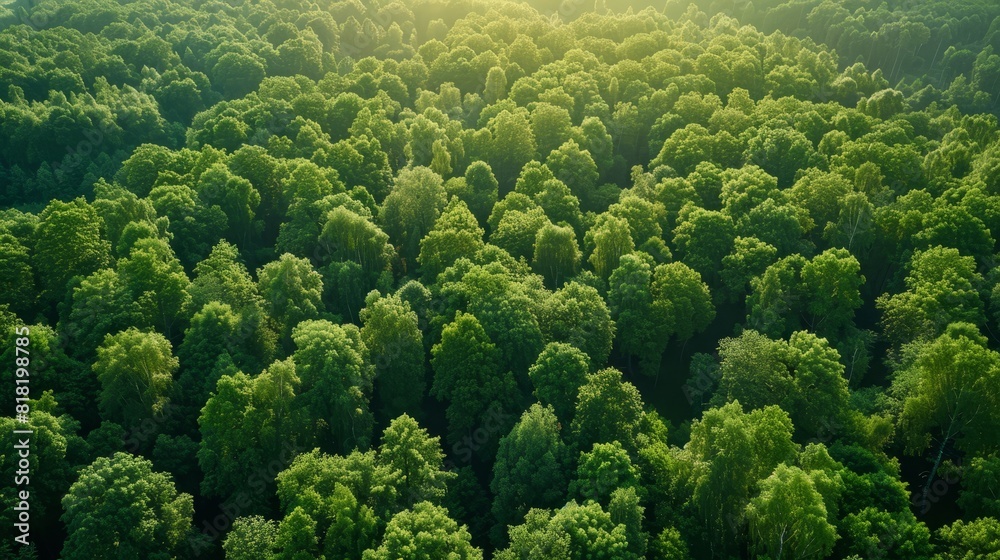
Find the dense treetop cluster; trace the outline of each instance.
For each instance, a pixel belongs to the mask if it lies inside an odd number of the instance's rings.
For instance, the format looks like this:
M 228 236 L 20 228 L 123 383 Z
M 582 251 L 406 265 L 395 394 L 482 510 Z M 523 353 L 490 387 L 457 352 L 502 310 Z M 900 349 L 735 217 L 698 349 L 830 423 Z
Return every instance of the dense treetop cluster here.
M 1000 340 L 1000 276 L 994 270 L 1000 224 L 1000 5 L 989 2 L 671 2 L 640 11 L 613 1 L 526 4 L 492 0 L 206 2 L 159 0 L 70 2 L 43 0 L 0 7 L 0 357 L 0 378 L 13 387 L 16 326 L 31 327 L 32 526 L 38 548 L 0 550 L 19 558 L 433 559 L 994 558 L 1000 555 Z M 3 403 L 3 476 L 12 479 L 13 402 Z M 3 524 L 13 520 L 13 488 L 3 487 Z

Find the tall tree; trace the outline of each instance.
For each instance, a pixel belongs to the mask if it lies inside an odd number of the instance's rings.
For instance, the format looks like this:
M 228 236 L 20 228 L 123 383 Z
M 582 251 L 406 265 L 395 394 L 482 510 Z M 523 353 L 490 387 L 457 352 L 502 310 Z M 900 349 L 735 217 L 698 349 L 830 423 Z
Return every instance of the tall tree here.
M 896 375 L 894 390 L 902 400 L 903 408 L 899 420 L 909 453 L 923 453 L 936 439 L 937 449 L 932 467 L 921 494 L 926 499 L 947 447 L 953 440 L 961 449 L 971 452 L 995 449 L 989 434 L 995 433 L 1000 405 L 1000 354 L 988 348 L 986 338 L 981 335 L 975 326 L 965 323 L 956 323 L 949 326 L 941 336 L 920 346 L 916 358 L 911 365 Z
M 313 425 L 316 441 L 324 449 L 346 451 L 356 447 L 364 449 L 370 444 L 373 421 L 369 406 L 375 369 L 365 359 L 368 352 L 357 327 L 353 325 L 336 325 L 324 320 L 307 320 L 298 324 L 291 334 L 296 350 L 292 355 L 301 384 L 296 400 L 296 406 L 304 407 Z
M 388 523 L 381 543 L 377 548 L 364 551 L 363 560 L 390 560 L 402 557 L 420 559 L 445 558 L 460 560 L 482 560 L 483 556 L 482 551 L 471 544 L 471 536 L 465 526 L 460 526 L 450 518 L 446 509 L 427 502 L 420 502 L 411 509 L 396 514 Z
M 828 522 L 823 497 L 816 489 L 813 482 L 806 473 L 797 467 L 778 465 L 774 472 L 760 484 L 760 494 L 749 503 L 746 514 L 749 520 L 755 547 L 772 558 L 824 558 L 830 553 L 837 538 L 836 528 Z
M 561 426 L 551 406 L 544 407 L 536 403 L 523 413 L 519 421 L 500 442 L 490 487 L 495 497 L 492 506 L 492 512 L 498 523 L 496 539 L 502 540 L 507 526 L 520 524 L 529 509 L 557 507 L 564 498 L 567 482 L 565 472 L 569 459 L 568 450 L 560 435 Z
M 268 314 L 278 323 L 281 336 L 287 348 L 293 329 L 301 322 L 318 318 L 324 307 L 322 302 L 323 280 L 307 259 L 297 258 L 287 252 L 277 260 L 267 264 L 258 271 L 258 289 L 268 308 Z
M 107 337 L 97 352 L 97 360 L 92 367 L 102 387 L 98 404 L 104 418 L 129 426 L 136 426 L 142 421 L 162 413 L 169 400 L 170 389 L 173 383 L 173 375 L 179 364 L 178 359 L 172 355 L 172 347 L 169 341 L 158 333 L 146 333 L 133 328 Z
M 394 295 L 384 297 L 373 291 L 368 295 L 365 308 L 359 313 L 363 325 L 360 331 L 361 339 L 369 353 L 367 359 L 375 368 L 375 390 L 381 403 L 384 418 L 394 418 L 404 413 L 420 418 L 422 401 L 426 390 L 425 373 L 425 354 L 418 316 L 405 301 Z
M 377 463 L 387 468 L 403 504 L 409 507 L 419 502 L 430 502 L 439 504 L 445 496 L 448 482 L 455 478 L 455 474 L 443 469 L 444 454 L 441 449 L 439 437 L 432 437 L 410 416 L 404 414 L 393 420 L 383 433 L 377 458 Z
M 501 371 L 500 353 L 474 315 L 458 312 L 453 323 L 446 326 L 442 332 L 441 341 L 433 347 L 431 363 L 434 371 L 434 379 L 430 393 L 440 400 L 447 401 L 446 414 L 449 426 L 449 440 L 454 443 L 472 435 L 473 431 L 487 423 L 495 426 L 498 416 L 505 419 L 517 402 L 517 385 L 512 373 Z M 494 442 L 499 438 L 494 437 L 487 440 Z
M 64 297 L 68 282 L 74 276 L 86 276 L 108 265 L 110 257 L 110 243 L 101 237 L 103 222 L 95 210 L 82 197 L 69 202 L 53 201 L 41 212 L 35 236 L 34 257 L 34 266 L 42 283 L 42 298 L 49 303 L 59 301 Z
M 571 429 L 577 449 L 586 449 L 595 443 L 617 441 L 630 451 L 635 449 L 636 439 L 643 416 L 641 396 L 633 384 L 623 381 L 621 372 L 613 368 L 607 368 L 588 375 L 586 383 L 580 388 Z
M 192 535 L 193 501 L 190 495 L 177 492 L 170 475 L 153 471 L 150 461 L 125 453 L 116 453 L 111 457 L 101 457 L 82 470 L 79 477 L 62 501 L 65 512 L 62 517 L 67 529 L 68 536 L 63 547 L 63 557 L 71 559 L 101 557 L 126 557 L 158 559 L 165 560 L 187 552 L 189 547 L 188 537 Z

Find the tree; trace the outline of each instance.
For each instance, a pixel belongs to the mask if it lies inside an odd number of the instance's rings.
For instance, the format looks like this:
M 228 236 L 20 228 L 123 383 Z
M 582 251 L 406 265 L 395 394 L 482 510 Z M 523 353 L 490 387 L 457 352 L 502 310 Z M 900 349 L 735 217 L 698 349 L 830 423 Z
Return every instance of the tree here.
M 392 264 L 396 257 L 395 251 L 389 243 L 389 237 L 367 218 L 343 206 L 339 206 L 329 212 L 318 241 L 317 252 L 321 254 L 320 262 L 328 261 L 325 252 L 329 252 L 330 263 L 322 269 L 327 290 L 333 293 L 334 309 L 345 315 L 352 321 L 356 321 L 356 313 L 363 303 L 364 294 L 382 284 L 391 276 Z
M 393 511 L 401 510 L 400 497 L 393 486 L 389 468 L 377 464 L 375 451 L 354 451 L 345 456 L 329 456 L 315 449 L 295 456 L 288 468 L 278 474 L 278 496 L 286 516 L 298 509 L 316 523 L 311 535 L 321 538 L 320 547 L 324 554 L 336 558 L 350 557 L 359 558 L 364 550 L 375 547 L 379 528 L 387 522 Z
M 235 246 L 223 241 L 214 247 L 209 255 L 195 266 L 193 279 L 188 289 L 190 297 L 188 310 L 193 316 L 211 301 L 228 305 L 238 319 L 238 324 L 234 333 L 239 335 L 232 340 L 235 346 L 241 349 L 245 356 L 257 358 L 257 363 L 264 364 L 271 362 L 277 341 L 273 323 L 269 322 L 265 313 L 266 304 L 259 292 L 257 283 L 252 279 Z M 235 353 L 233 357 L 240 366 L 248 365 L 240 362 L 240 355 Z
M 531 126 L 538 145 L 538 153 L 543 158 L 547 158 L 553 150 L 557 149 L 568 140 L 573 123 L 569 111 L 564 108 L 544 102 L 538 102 L 531 111 Z
M 294 328 L 301 322 L 318 318 L 323 309 L 322 297 L 323 285 L 322 277 L 313 268 L 307 259 L 297 258 L 287 252 L 277 260 L 270 263 L 258 270 L 258 290 L 269 308 L 269 314 L 279 325 L 282 340 L 287 344 Z
M 419 502 L 439 504 L 445 496 L 448 483 L 457 475 L 443 469 L 444 454 L 441 449 L 439 437 L 432 437 L 410 416 L 404 414 L 393 420 L 383 433 L 376 463 L 387 468 L 396 491 L 399 495 L 403 504 L 409 507 Z
M 810 437 L 826 433 L 829 425 L 850 426 L 849 392 L 839 354 L 826 340 L 806 331 L 799 331 L 792 334 L 787 343 L 782 340 L 772 340 L 754 330 L 746 330 L 737 338 L 722 339 L 719 344 L 719 387 L 713 402 L 718 405 L 738 400 L 747 410 L 759 409 L 770 405 L 778 405 L 789 414 L 799 435 Z
M 391 191 L 384 201 L 379 215 L 381 224 L 402 256 L 408 260 L 416 259 L 419 249 L 420 240 L 431 230 L 441 212 L 448 203 L 441 176 L 424 167 L 402 169 L 397 176 Z
M 569 226 L 564 227 L 547 224 L 537 231 L 534 247 L 534 255 L 532 261 L 532 266 L 535 272 L 544 276 L 547 286 L 553 289 L 559 288 L 567 278 L 575 276 L 578 271 L 582 254 L 578 246 L 574 230 Z
M 265 76 L 265 70 L 264 61 L 254 54 L 239 52 L 229 52 L 221 56 L 212 69 L 213 83 L 217 85 L 227 97 L 234 98 L 243 96 L 256 89 Z
M 66 414 L 56 416 L 59 404 L 53 397 L 51 391 L 39 392 L 40 398 L 29 401 L 30 412 L 26 421 L 13 415 L 0 418 L 0 429 L 4 430 L 1 474 L 17 484 L 7 484 L 0 492 L 5 501 L 0 511 L 0 518 L 12 525 L 25 522 L 22 511 L 29 511 L 31 532 L 55 530 L 60 527 L 58 502 L 67 492 L 78 473 L 77 463 L 85 459 L 88 445 L 77 433 L 80 427 L 78 422 Z M 30 482 L 30 510 L 26 509 L 19 495 Z M 40 331 L 31 328 L 32 350 L 39 350 L 34 344 Z M 30 451 L 26 456 L 22 450 L 24 438 L 29 439 Z M 31 431 L 27 435 L 22 430 Z
M 972 518 L 985 517 L 992 517 L 997 518 L 1000 514 L 1000 500 L 994 491 L 1000 478 L 1000 459 L 995 453 L 984 457 L 975 457 L 963 468 L 962 479 L 962 491 L 957 502 L 966 514 Z
M 488 162 L 496 176 L 502 194 L 506 194 L 513 188 L 515 180 L 525 164 L 532 160 L 536 152 L 536 141 L 527 118 L 521 111 L 512 112 L 504 109 L 490 120 L 487 125 L 490 135 L 490 142 L 488 148 Z
M 110 256 L 110 244 L 100 236 L 103 222 L 95 210 L 82 197 L 67 203 L 54 200 L 39 214 L 39 223 L 35 233 L 34 258 L 34 268 L 41 280 L 42 298 L 49 303 L 62 300 L 68 283 L 73 276 L 86 276 L 108 265 Z
M 24 314 L 32 309 L 36 295 L 35 283 L 29 250 L 15 236 L 5 232 L 0 232 L 0 295 L 0 303 L 9 305 L 16 312 Z
M 732 218 L 720 212 L 707 210 L 693 206 L 688 206 L 680 212 L 677 225 L 673 233 L 674 237 L 673 242 L 679 254 L 679 260 L 699 273 L 709 285 L 715 285 L 718 274 L 718 263 L 732 251 L 736 232 Z
M 373 420 L 369 407 L 375 369 L 366 360 L 368 351 L 355 325 L 335 325 L 325 320 L 307 320 L 298 324 L 292 332 L 292 339 L 296 348 L 292 356 L 301 384 L 296 397 L 296 406 L 304 407 L 313 425 L 316 441 L 324 449 L 347 451 L 356 447 L 365 448 L 370 442 Z
M 169 221 L 168 231 L 173 234 L 171 245 L 181 261 L 188 269 L 207 257 L 212 248 L 223 238 L 228 227 L 228 220 L 221 208 L 204 204 L 196 191 L 185 185 L 158 185 L 152 189 L 148 197 L 159 215 Z
M 439 274 L 461 257 L 474 254 L 483 247 L 483 230 L 464 202 L 453 198 L 435 222 L 433 227 L 420 241 L 420 251 L 417 260 L 422 272 L 429 282 L 433 282 Z
M 384 418 L 392 418 L 407 413 L 419 417 L 426 386 L 425 379 L 425 352 L 417 315 L 408 304 L 395 295 L 383 297 L 373 291 L 367 296 L 365 308 L 359 313 L 363 325 L 360 331 L 361 339 L 369 353 L 366 360 L 375 366 L 375 389 L 382 405 Z
M 641 396 L 633 384 L 623 381 L 621 372 L 613 368 L 606 368 L 587 376 L 587 381 L 579 390 L 576 408 L 571 426 L 571 430 L 577 449 L 586 449 L 595 443 L 617 441 L 627 450 L 633 451 L 643 415 Z
M 567 448 L 560 436 L 561 426 L 551 406 L 542 406 L 536 403 L 524 412 L 517 424 L 500 440 L 490 488 L 495 496 L 492 507 L 492 512 L 498 523 L 498 531 L 505 532 L 507 526 L 519 524 L 529 509 L 557 507 L 565 497 L 566 481 L 565 469 L 569 458 Z
M 616 217 L 610 214 L 602 214 L 597 221 L 587 232 L 585 236 L 585 244 L 590 250 L 588 261 L 593 267 L 598 276 L 607 279 L 618 266 L 622 257 L 634 251 L 635 245 L 630 232 L 629 223 L 624 219 Z
M 727 300 L 739 302 L 744 298 L 748 290 L 752 279 L 763 274 L 769 265 L 773 264 L 777 258 L 778 250 L 773 246 L 753 237 L 735 237 L 733 251 L 722 259 L 721 283 L 724 289 L 723 295 Z
M 804 299 L 808 302 L 805 307 L 809 318 L 808 323 L 811 330 L 820 334 L 832 337 L 841 333 L 843 329 L 853 325 L 854 313 L 862 304 L 860 289 L 866 278 L 860 274 L 860 262 L 846 249 L 828 249 L 804 265 L 801 271 L 801 279 Z
M 749 504 L 746 512 L 757 549 L 763 551 L 771 558 L 824 558 L 830 553 L 837 538 L 836 528 L 828 522 L 823 497 L 816 489 L 813 482 L 805 472 L 795 466 L 778 465 L 774 472 L 760 483 L 761 491 Z
M 449 517 L 447 510 L 427 502 L 420 502 L 411 509 L 400 512 L 391 519 L 386 527 L 382 542 L 377 549 L 366 550 L 362 560 L 390 560 L 403 557 L 424 560 L 443 558 L 459 560 L 481 560 L 483 556 L 481 550 L 471 545 L 471 536 L 465 526 L 460 526 Z
M 933 558 L 934 545 L 931 544 L 931 534 L 926 525 L 918 520 L 909 510 L 891 513 L 874 507 L 867 507 L 856 513 L 851 513 L 845 516 L 839 527 L 840 538 L 834 553 L 854 554 L 860 557 L 869 557 L 880 555 L 885 558 L 903 560 L 909 558 Z
M 231 499 L 244 505 L 245 511 L 265 512 L 269 490 L 273 488 L 273 479 L 258 480 L 255 467 L 281 455 L 288 447 L 294 448 L 306 442 L 305 419 L 295 406 L 294 399 L 299 383 L 294 364 L 290 359 L 273 364 L 253 379 L 240 371 L 221 377 L 215 385 L 213 393 L 202 409 L 198 418 L 201 440 L 197 455 L 199 465 L 205 476 L 201 483 L 201 490 L 204 495 L 218 497 L 227 502 Z
M 923 452 L 930 446 L 933 434 L 940 433 L 938 450 L 922 493 L 925 500 L 948 445 L 953 439 L 961 449 L 971 452 L 994 447 L 987 434 L 994 433 L 1000 402 L 1000 355 L 986 347 L 987 342 L 974 325 L 958 323 L 949 326 L 941 336 L 921 346 L 913 363 L 897 375 L 893 387 L 903 402 L 903 408 L 899 420 L 907 450 L 914 454 Z
M 639 556 L 633 553 L 628 538 L 628 531 L 625 525 L 614 523 L 610 514 L 606 512 L 595 501 L 581 506 L 575 501 L 571 501 L 563 507 L 554 511 L 533 509 L 526 515 L 524 524 L 510 528 L 510 546 L 496 554 L 497 560 L 521 560 L 531 558 L 542 558 L 564 560 L 581 560 L 585 559 L 604 560 L 638 560 Z
M 470 210 L 481 224 L 485 222 L 491 210 L 498 198 L 499 185 L 488 163 L 480 161 L 474 161 L 467 167 L 464 175 L 466 190 L 458 195 L 468 206 Z
M 244 249 L 249 248 L 254 232 L 254 220 L 261 197 L 250 181 L 233 173 L 224 163 L 218 162 L 202 172 L 195 189 L 202 201 L 209 206 L 217 206 L 226 214 L 228 224 L 227 237 L 229 241 Z
M 278 527 L 274 545 L 277 552 L 271 557 L 275 560 L 306 560 L 319 557 L 318 539 L 316 533 L 317 526 L 316 521 L 300 507 L 296 508 L 283 518 Z
M 166 560 L 182 553 L 188 546 L 188 537 L 192 534 L 193 501 L 190 495 L 177 492 L 170 475 L 153 471 L 150 461 L 124 453 L 116 453 L 111 457 L 101 457 L 82 470 L 79 477 L 62 500 L 64 512 L 62 519 L 66 525 L 68 535 L 63 548 L 63 557 L 73 559 L 126 556 Z
M 685 341 L 689 339 L 697 332 L 701 332 L 711 323 L 715 316 L 715 310 L 708 287 L 697 272 L 683 263 L 674 262 L 660 265 L 654 269 L 650 290 L 652 297 L 652 313 L 656 316 L 663 328 L 660 335 L 675 335 L 680 340 Z
M 180 397 L 199 408 L 203 405 L 219 379 L 211 374 L 217 373 L 216 364 L 224 357 L 231 362 L 235 361 L 234 357 L 241 355 L 237 345 L 239 336 L 239 320 L 229 305 L 216 302 L 211 302 L 203 307 L 192 319 L 177 353 L 182 372 L 179 381 L 181 388 Z
M 652 258 L 644 253 L 635 253 L 622 256 L 619 267 L 614 270 L 609 279 L 608 303 L 618 331 L 617 343 L 620 350 L 630 358 L 635 355 L 640 357 L 643 372 L 650 375 L 655 374 L 658 370 L 661 355 L 666 343 L 665 337 L 659 335 L 657 331 L 657 323 L 652 312 L 653 297 L 650 288 L 652 277 Z
M 823 157 L 816 153 L 812 142 L 801 132 L 788 128 L 774 128 L 762 127 L 748 142 L 744 157 L 747 163 L 758 165 L 765 171 L 777 178 L 778 186 L 783 189 L 792 186 L 797 170 L 818 167 Z
M 642 528 L 644 518 L 645 508 L 640 505 L 640 499 L 636 487 L 626 486 L 617 488 L 612 492 L 608 510 L 613 523 L 624 527 L 628 543 L 628 550 L 640 558 L 644 558 L 647 551 L 649 536 Z
M 262 558 L 270 558 L 273 553 L 278 530 L 277 525 L 274 521 L 265 519 L 260 516 L 241 516 L 234 520 L 230 531 L 223 542 L 223 549 L 228 560 L 256 560 Z
M 570 495 L 581 498 L 585 502 L 592 500 L 602 504 L 602 507 L 607 507 L 615 490 L 630 488 L 636 491 L 641 495 L 645 493 L 640 481 L 638 469 L 633 465 L 628 453 L 617 440 L 606 443 L 595 443 L 589 451 L 581 451 L 575 478 L 571 483 L 569 489 Z
M 551 407 L 561 423 L 568 426 L 572 417 L 579 389 L 586 382 L 590 364 L 588 356 L 577 348 L 569 344 L 560 342 L 550 342 L 545 347 L 527 373 L 534 387 L 534 395 L 542 405 Z
M 705 532 L 704 538 L 713 555 L 725 554 L 740 542 L 744 525 L 744 511 L 757 490 L 759 481 L 770 475 L 779 464 L 793 462 L 798 447 L 792 442 L 792 424 L 786 413 L 776 406 L 769 406 L 745 414 L 740 402 L 732 402 L 720 408 L 710 409 L 692 424 L 690 440 L 684 447 L 681 459 L 691 470 L 683 475 L 691 504 Z
M 489 241 L 493 244 L 504 249 L 514 257 L 519 258 L 529 259 L 533 256 L 534 248 L 539 233 L 542 229 L 551 224 L 543 209 L 532 203 L 529 208 L 523 210 L 514 208 L 505 210 L 500 217 L 490 235 Z
M 141 421 L 162 413 L 169 400 L 170 389 L 173 383 L 173 375 L 179 364 L 178 359 L 173 356 L 171 343 L 159 333 L 144 333 L 134 327 L 107 337 L 97 351 L 97 360 L 92 367 L 101 385 L 99 407 L 104 418 L 129 426 L 137 426 Z
M 430 393 L 440 400 L 449 402 L 445 411 L 449 426 L 449 441 L 457 442 L 470 435 L 475 428 L 489 421 L 494 425 L 497 410 L 502 414 L 514 406 L 517 400 L 517 384 L 511 372 L 502 373 L 500 366 L 501 354 L 474 315 L 458 311 L 453 322 L 443 329 L 440 342 L 433 347 L 431 363 L 435 374 Z
M 947 560 L 954 560 L 979 557 L 988 558 L 997 553 L 997 542 L 1000 537 L 1000 521 L 990 517 L 984 517 L 973 521 L 957 520 L 949 526 L 942 527 L 937 533 L 942 542 L 944 550 L 941 557 Z
M 896 345 L 919 339 L 929 339 L 940 335 L 951 322 L 967 322 L 982 326 L 984 321 L 983 304 L 977 291 L 983 277 L 977 272 L 974 258 L 960 255 L 957 249 L 937 247 L 926 250 L 914 252 L 909 264 L 909 272 L 905 280 L 907 291 L 895 295 L 883 294 L 876 299 L 877 306 L 883 313 L 882 323 L 884 331 L 891 342 Z
M 603 210 L 598 203 L 597 183 L 600 176 L 597 166 L 588 150 L 581 149 L 574 139 L 570 139 L 548 155 L 545 164 L 552 172 L 555 177 L 570 187 L 574 195 L 578 197 L 584 210 L 597 211 Z
M 118 261 L 117 270 L 124 286 L 137 306 L 142 320 L 142 326 L 156 328 L 168 338 L 172 338 L 176 327 L 186 322 L 186 313 L 190 296 L 188 292 L 190 281 L 167 243 L 159 239 L 139 239 L 126 257 Z
M 566 342 L 582 350 L 596 366 L 605 364 L 610 354 L 615 332 L 615 326 L 611 318 L 609 309 L 597 289 L 574 281 L 568 283 L 543 301 L 537 313 L 539 325 L 545 342 Z

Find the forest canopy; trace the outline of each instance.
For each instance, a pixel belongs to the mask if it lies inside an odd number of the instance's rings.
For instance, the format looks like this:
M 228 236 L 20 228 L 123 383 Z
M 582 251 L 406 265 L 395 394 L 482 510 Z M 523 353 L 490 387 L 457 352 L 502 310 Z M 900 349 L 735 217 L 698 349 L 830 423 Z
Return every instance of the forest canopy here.
M 19 517 L 17 430 L 30 430 L 30 546 L 5 537 L 0 556 L 23 559 L 477 559 L 894 558 L 952 560 L 1000 556 L 1000 276 L 995 269 L 1000 220 L 1000 4 L 991 1 L 671 0 L 664 2 L 461 0 L 14 1 L 0 7 L 0 379 L 31 407 L 26 416 L 7 395 L 2 408 L 2 523 L 11 528 Z

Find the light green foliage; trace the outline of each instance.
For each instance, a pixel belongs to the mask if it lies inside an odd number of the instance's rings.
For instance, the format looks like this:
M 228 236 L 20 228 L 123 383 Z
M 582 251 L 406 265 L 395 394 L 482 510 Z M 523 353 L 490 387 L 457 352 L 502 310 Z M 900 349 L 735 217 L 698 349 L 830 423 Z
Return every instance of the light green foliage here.
M 497 560 L 518 560 L 537 557 L 559 560 L 581 560 L 585 559 L 606 560 L 636 560 L 640 557 L 632 552 L 628 541 L 629 531 L 625 524 L 615 524 L 611 515 L 603 510 L 595 501 L 582 506 L 573 501 L 554 512 L 538 509 L 529 510 L 524 524 L 510 528 L 510 546 L 496 555 Z
M 632 238 L 628 221 L 622 218 L 618 218 L 610 214 L 602 214 L 594 225 L 586 232 L 585 243 L 590 253 L 588 260 L 597 275 L 603 278 L 608 278 L 615 269 L 619 266 L 621 257 L 633 252 L 635 248 L 635 244 Z
M 242 516 L 233 521 L 232 529 L 226 536 L 223 542 L 223 549 L 228 560 L 255 560 L 261 558 L 269 558 L 272 553 L 277 535 L 277 524 L 273 521 L 267 520 L 260 516 Z
M 906 291 L 892 295 L 884 294 L 876 301 L 883 314 L 883 328 L 894 345 L 913 340 L 932 338 L 942 333 L 949 323 L 967 322 L 979 325 L 984 323 L 983 304 L 977 290 L 983 279 L 976 270 L 974 259 L 960 254 L 956 249 L 937 247 L 923 251 L 915 252 L 909 263 L 909 272 L 906 278 Z
M 923 453 L 932 443 L 931 432 L 940 433 L 934 464 L 923 491 L 925 499 L 947 444 L 954 438 L 959 447 L 971 452 L 994 448 L 989 434 L 995 433 L 1000 390 L 1000 355 L 986 347 L 986 340 L 972 324 L 954 323 L 941 336 L 920 346 L 913 364 L 896 375 L 893 390 L 902 402 L 902 412 L 899 419 L 902 437 L 908 451 L 912 453 Z
M 552 342 L 547 344 L 527 373 L 534 387 L 534 394 L 541 404 L 552 407 L 556 415 L 562 423 L 568 425 L 573 413 L 579 389 L 586 381 L 586 377 L 590 367 L 590 361 L 587 355 L 572 345 L 559 342 Z
M 534 271 L 544 276 L 547 287 L 554 288 L 560 287 L 566 279 L 575 276 L 579 269 L 582 255 L 578 245 L 575 233 L 572 228 L 546 224 L 540 229 L 536 235 L 532 265 Z
M 441 176 L 425 167 L 417 167 L 401 171 L 396 178 L 391 191 L 384 201 L 379 215 L 380 222 L 395 246 L 401 247 L 401 255 L 410 260 L 415 259 L 419 250 L 420 241 L 431 229 L 447 202 Z
M 493 344 L 481 325 L 474 315 L 459 312 L 452 323 L 443 328 L 441 342 L 433 346 L 431 364 L 434 371 L 434 379 L 430 393 L 440 400 L 447 401 L 446 415 L 449 426 L 449 440 L 454 443 L 471 434 L 478 428 L 485 427 L 487 420 L 495 424 L 498 411 L 501 416 L 506 415 L 504 411 L 514 406 L 517 398 L 517 384 L 512 374 L 501 370 L 501 356 L 497 346 Z
M 104 225 L 98 213 L 81 198 L 68 203 L 57 201 L 50 203 L 40 215 L 38 227 L 35 235 L 34 266 L 42 282 L 43 298 L 50 302 L 61 300 L 70 279 L 74 276 L 86 276 L 106 266 L 109 262 L 110 244 L 102 238 L 100 232 Z
M 267 264 L 258 271 L 258 289 L 268 309 L 268 315 L 278 323 L 283 341 L 288 341 L 294 328 L 301 322 L 318 318 L 323 308 L 322 295 L 323 281 L 319 273 L 315 271 L 308 260 L 298 258 L 286 253 L 277 260 Z
M 461 257 L 473 254 L 483 247 L 483 236 L 484 232 L 464 201 L 453 199 L 434 223 L 434 227 L 420 241 L 420 251 L 417 260 L 425 277 L 429 282 L 433 282 L 439 274 Z
M 749 503 L 746 511 L 756 548 L 772 558 L 823 558 L 831 551 L 837 537 L 836 528 L 827 521 L 827 513 L 821 494 L 817 491 L 809 477 L 799 468 L 779 465 L 771 475 L 760 483 L 761 493 Z
M 364 325 L 360 331 L 361 339 L 368 352 L 368 362 L 374 365 L 376 370 L 375 387 L 382 404 L 385 417 L 392 418 L 404 413 L 419 416 L 421 403 L 425 392 L 425 356 L 422 333 L 419 328 L 417 315 L 408 304 L 396 296 L 381 297 L 377 292 L 371 292 L 366 300 L 366 305 L 359 315 Z
M 267 491 L 273 490 L 274 479 L 262 476 L 255 466 L 267 463 L 276 458 L 289 458 L 289 451 L 307 442 L 304 418 L 294 401 L 299 382 L 293 361 L 285 360 L 271 365 L 267 370 L 252 378 L 241 372 L 222 376 L 213 387 L 213 393 L 201 411 L 198 421 L 200 427 L 201 441 L 197 460 L 205 477 L 202 481 L 202 493 L 225 499 L 233 497 L 259 511 L 265 506 Z
M 543 407 L 535 403 L 521 417 L 508 434 L 501 438 L 490 487 L 495 496 L 492 511 L 502 529 L 522 522 L 524 514 L 531 508 L 548 508 L 558 506 L 566 494 L 566 469 L 569 462 L 569 451 L 562 439 L 561 426 L 551 406 Z
M 99 404 L 102 415 L 114 421 L 131 426 L 162 412 L 169 401 L 169 395 L 173 380 L 173 375 L 179 364 L 178 359 L 173 356 L 171 343 L 158 333 L 146 333 L 133 328 L 107 337 L 97 351 L 97 360 L 93 365 L 94 372 L 101 385 Z
M 1000 552 L 1000 521 L 991 517 L 984 517 L 971 521 L 957 520 L 952 525 L 941 528 L 938 532 L 939 538 L 944 542 L 942 558 L 948 560 L 955 560 L 980 557 L 989 558 Z
M 112 557 L 118 555 L 166 560 L 189 548 L 188 538 L 192 531 L 193 503 L 190 495 L 177 492 L 170 475 L 153 471 L 150 461 L 124 453 L 116 453 L 111 458 L 101 457 L 82 470 L 79 477 L 62 500 L 64 511 L 62 518 L 67 528 L 68 536 L 63 548 L 63 558 Z
M 641 496 L 644 492 L 640 483 L 638 471 L 631 461 L 628 453 L 617 440 L 609 443 L 597 443 L 588 451 L 581 452 L 575 478 L 569 486 L 570 495 L 580 498 L 584 502 L 591 500 L 596 501 L 607 507 L 615 490 L 629 488 Z
M 575 282 L 569 282 L 542 302 L 537 314 L 540 328 L 545 342 L 564 342 L 570 344 L 584 352 L 595 365 L 602 365 L 606 363 L 611 350 L 615 332 L 615 325 L 611 318 L 607 304 L 595 288 Z
M 324 449 L 349 451 L 356 446 L 364 448 L 370 441 L 373 418 L 368 406 L 372 389 L 374 367 L 366 360 L 367 350 L 358 328 L 352 325 L 336 325 L 324 320 L 308 320 L 299 324 L 291 334 L 296 350 L 292 355 L 301 384 L 296 400 L 296 406 L 304 406 L 313 425 L 316 441 Z
M 626 449 L 631 451 L 635 449 L 636 439 L 643 414 L 641 396 L 633 384 L 623 381 L 621 372 L 613 368 L 607 368 L 588 375 L 586 383 L 580 387 L 571 430 L 578 449 L 585 449 L 595 443 L 617 441 Z
M 682 473 L 682 483 L 699 520 L 706 532 L 704 537 L 713 554 L 721 554 L 737 545 L 745 522 L 744 513 L 746 506 L 757 492 L 760 481 L 769 476 L 779 464 L 793 460 L 797 450 L 792 441 L 792 424 L 786 413 L 775 405 L 745 413 L 740 403 L 734 402 L 720 408 L 708 410 L 691 427 L 691 437 L 678 458 L 687 466 Z
M 422 502 L 415 505 L 412 510 L 406 510 L 394 516 L 387 525 L 381 545 L 377 548 L 366 551 L 363 560 L 389 560 L 403 557 L 424 560 L 443 558 L 459 560 L 481 560 L 483 556 L 481 550 L 471 545 L 471 537 L 464 526 L 460 526 L 448 516 L 447 510 L 427 502 Z

